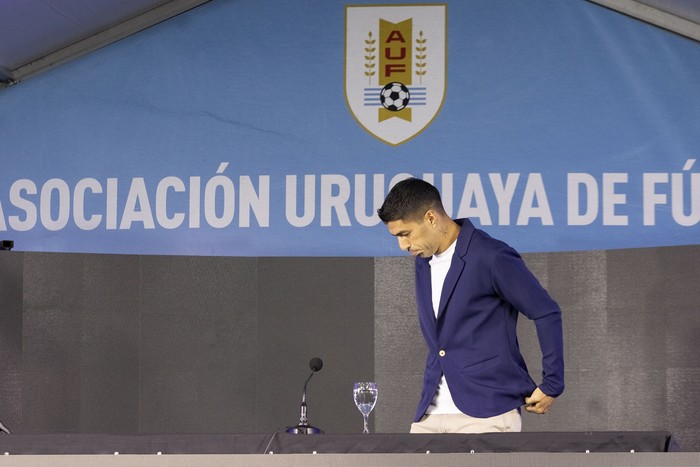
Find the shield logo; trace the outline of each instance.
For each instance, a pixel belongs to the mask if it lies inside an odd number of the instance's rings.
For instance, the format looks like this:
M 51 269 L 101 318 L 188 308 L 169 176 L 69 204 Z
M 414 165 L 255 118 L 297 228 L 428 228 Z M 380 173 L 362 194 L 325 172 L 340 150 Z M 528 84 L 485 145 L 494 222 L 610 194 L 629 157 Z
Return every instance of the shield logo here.
M 359 124 L 370 133 L 385 143 L 396 146 L 410 140 L 432 123 L 442 107 L 446 90 L 447 4 L 430 5 L 348 5 L 345 9 L 345 98 L 350 111 Z

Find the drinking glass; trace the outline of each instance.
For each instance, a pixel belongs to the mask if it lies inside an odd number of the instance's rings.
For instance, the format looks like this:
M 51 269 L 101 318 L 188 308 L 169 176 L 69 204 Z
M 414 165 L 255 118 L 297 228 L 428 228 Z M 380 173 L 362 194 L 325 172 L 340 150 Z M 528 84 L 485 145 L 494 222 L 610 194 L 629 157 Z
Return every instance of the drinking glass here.
M 363 417 L 363 434 L 369 434 L 368 423 L 368 418 L 376 403 L 378 393 L 376 383 L 372 382 L 358 382 L 354 384 L 353 395 L 355 404 Z

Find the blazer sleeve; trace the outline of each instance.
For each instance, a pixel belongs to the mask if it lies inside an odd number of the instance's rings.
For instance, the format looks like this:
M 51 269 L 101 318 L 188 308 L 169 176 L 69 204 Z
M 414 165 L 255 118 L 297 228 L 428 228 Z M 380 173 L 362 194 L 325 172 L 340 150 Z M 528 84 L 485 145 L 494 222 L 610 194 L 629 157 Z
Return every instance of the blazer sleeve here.
M 542 365 L 543 371 L 542 382 L 539 386 L 544 393 L 553 397 L 559 396 L 564 390 L 564 369 L 562 321 L 560 308 L 527 267 L 519 254 L 513 248 L 505 247 L 496 252 L 492 266 L 492 277 L 494 289 L 502 299 L 528 318 L 534 321 L 542 354 Z

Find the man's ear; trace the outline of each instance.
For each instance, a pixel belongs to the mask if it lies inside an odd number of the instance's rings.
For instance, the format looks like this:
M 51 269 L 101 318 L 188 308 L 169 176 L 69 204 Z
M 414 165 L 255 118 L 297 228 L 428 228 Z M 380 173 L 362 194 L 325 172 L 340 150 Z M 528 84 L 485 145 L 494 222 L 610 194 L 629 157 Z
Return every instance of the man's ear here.
M 438 218 L 437 214 L 434 210 L 430 209 L 429 208 L 424 215 L 424 220 L 429 223 L 432 227 L 436 227 Z

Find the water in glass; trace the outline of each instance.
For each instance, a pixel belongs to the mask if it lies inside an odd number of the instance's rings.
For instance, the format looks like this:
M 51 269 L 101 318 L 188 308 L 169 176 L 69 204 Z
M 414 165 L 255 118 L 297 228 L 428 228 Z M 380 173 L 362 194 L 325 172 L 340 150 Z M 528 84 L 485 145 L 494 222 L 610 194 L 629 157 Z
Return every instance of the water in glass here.
M 354 384 L 353 395 L 355 404 L 360 412 L 362 413 L 363 419 L 363 433 L 365 434 L 369 433 L 368 424 L 368 418 L 376 403 L 378 394 L 377 390 L 376 383 L 372 382 L 359 382 Z

